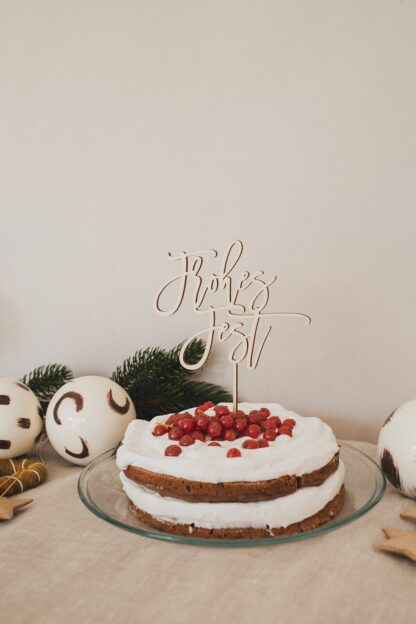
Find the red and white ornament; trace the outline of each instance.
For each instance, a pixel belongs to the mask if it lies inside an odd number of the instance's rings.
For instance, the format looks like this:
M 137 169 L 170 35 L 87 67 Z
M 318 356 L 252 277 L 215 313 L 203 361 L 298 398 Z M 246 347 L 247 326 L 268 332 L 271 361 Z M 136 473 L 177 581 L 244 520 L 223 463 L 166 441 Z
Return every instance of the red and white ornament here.
M 378 450 L 381 466 L 390 483 L 403 494 L 411 498 L 416 498 L 416 400 L 412 400 L 397 408 L 388 418 L 379 433 Z
M 34 393 L 23 383 L 7 378 L 0 378 L 0 459 L 13 458 L 28 453 L 32 448 L 35 441 L 42 431 L 43 422 L 41 405 Z
M 122 439 L 129 422 L 137 418 L 133 402 L 125 390 L 115 382 L 108 378 L 97 376 L 84 376 L 73 380 L 62 386 L 52 399 L 48 407 L 46 417 L 46 428 L 49 439 L 55 450 L 64 458 L 73 463 L 80 465 L 86 465 L 102 453 L 118 444 Z

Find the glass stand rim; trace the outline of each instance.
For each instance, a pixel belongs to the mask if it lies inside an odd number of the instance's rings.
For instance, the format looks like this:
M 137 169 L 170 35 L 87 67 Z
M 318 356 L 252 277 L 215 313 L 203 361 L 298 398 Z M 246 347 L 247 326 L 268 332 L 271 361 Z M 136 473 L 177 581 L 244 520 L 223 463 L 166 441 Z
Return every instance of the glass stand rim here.
M 345 442 L 339 440 L 341 455 L 347 468 L 346 479 L 346 491 L 351 500 L 357 499 L 361 487 L 366 486 L 365 501 L 352 511 L 342 510 L 334 519 L 318 528 L 292 535 L 285 535 L 254 539 L 220 539 L 173 535 L 145 526 L 139 526 L 139 522 L 131 512 L 127 516 L 124 508 L 122 514 L 109 496 L 108 501 L 98 501 L 93 490 L 100 477 L 107 471 L 111 474 L 106 476 L 105 485 L 117 496 L 116 501 L 126 502 L 127 498 L 122 489 L 115 463 L 116 448 L 106 451 L 83 469 L 78 480 L 77 488 L 80 499 L 91 512 L 103 520 L 117 527 L 134 534 L 158 540 L 197 546 L 220 547 L 248 547 L 274 545 L 308 539 L 348 525 L 369 512 L 383 497 L 386 487 L 386 478 L 378 465 L 368 454 Z M 363 472 L 358 480 L 353 474 L 359 464 Z M 100 496 L 105 498 L 107 492 L 98 488 Z

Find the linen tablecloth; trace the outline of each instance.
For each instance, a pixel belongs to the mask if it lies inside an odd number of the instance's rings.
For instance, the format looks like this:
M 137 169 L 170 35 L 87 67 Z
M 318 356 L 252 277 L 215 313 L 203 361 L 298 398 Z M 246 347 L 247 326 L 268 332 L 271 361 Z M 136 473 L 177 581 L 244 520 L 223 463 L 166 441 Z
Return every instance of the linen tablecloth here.
M 293 543 L 255 548 L 211 548 L 166 543 L 137 536 L 110 525 L 91 514 L 79 500 L 76 487 L 80 469 L 59 458 L 49 446 L 44 453 L 49 473 L 48 482 L 22 495 L 34 498 L 34 502 L 10 521 L 0 523 L 1 554 L 0 559 L 1 589 L 0 618 L 1 624 L 95 623 L 118 622 L 122 623 L 213 623 L 264 624 L 280 622 L 291 623 L 391 623 L 411 621 L 416 609 L 416 565 L 406 559 L 376 551 L 373 543 L 384 536 L 380 528 L 388 526 L 416 530 L 413 525 L 400 519 L 399 513 L 412 505 L 412 501 L 401 496 L 389 486 L 383 500 L 365 516 L 347 526 L 319 537 Z M 357 447 L 376 459 L 376 449 L 372 444 L 352 442 Z

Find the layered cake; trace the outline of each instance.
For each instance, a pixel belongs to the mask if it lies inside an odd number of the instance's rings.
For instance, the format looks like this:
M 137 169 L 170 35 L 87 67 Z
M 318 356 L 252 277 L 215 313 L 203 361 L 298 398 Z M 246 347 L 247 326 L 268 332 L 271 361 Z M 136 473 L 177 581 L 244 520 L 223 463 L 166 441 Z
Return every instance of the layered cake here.
M 296 533 L 313 529 L 328 521 L 340 511 L 344 497 L 344 466 L 339 457 L 339 447 L 331 428 L 318 418 L 300 416 L 276 404 L 261 405 L 241 403 L 237 412 L 232 412 L 232 405 L 207 403 L 186 412 L 155 417 L 152 421 L 135 420 L 129 424 L 122 444 L 117 451 L 117 462 L 124 491 L 129 499 L 132 512 L 142 521 L 160 530 L 174 534 L 218 538 L 254 538 Z

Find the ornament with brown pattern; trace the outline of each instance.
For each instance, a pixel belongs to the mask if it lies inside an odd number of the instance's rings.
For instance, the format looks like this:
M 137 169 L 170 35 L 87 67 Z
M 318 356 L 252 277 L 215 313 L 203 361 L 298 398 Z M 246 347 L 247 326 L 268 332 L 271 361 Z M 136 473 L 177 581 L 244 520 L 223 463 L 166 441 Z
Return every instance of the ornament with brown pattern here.
M 79 412 L 83 407 L 83 399 L 82 395 L 77 392 L 69 391 L 62 395 L 59 399 L 54 407 L 53 411 L 53 415 L 55 422 L 59 425 L 63 424 L 59 418 L 58 414 L 59 408 L 62 402 L 66 399 L 72 399 L 75 403 L 76 408 L 76 412 Z
M 65 451 L 68 455 L 77 459 L 81 459 L 85 458 L 89 456 L 89 452 L 87 443 L 81 436 L 80 439 L 82 444 L 82 448 L 81 452 L 78 453 L 71 451 L 65 447 Z
M 122 415 L 125 415 L 128 411 L 130 406 L 130 402 L 128 398 L 126 396 L 126 400 L 124 405 L 119 405 L 114 399 L 112 393 L 112 392 L 111 388 L 107 394 L 107 400 L 109 405 L 113 410 Z
M 384 449 L 381 459 L 381 467 L 387 478 L 394 487 L 401 490 L 401 480 L 399 471 L 394 462 L 393 456 L 391 454 L 387 449 Z

